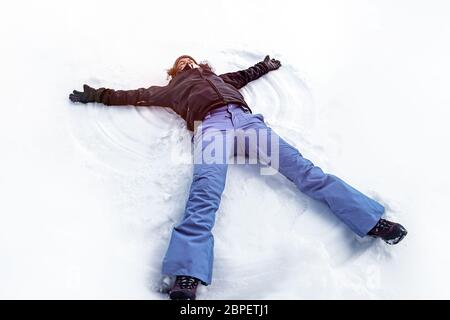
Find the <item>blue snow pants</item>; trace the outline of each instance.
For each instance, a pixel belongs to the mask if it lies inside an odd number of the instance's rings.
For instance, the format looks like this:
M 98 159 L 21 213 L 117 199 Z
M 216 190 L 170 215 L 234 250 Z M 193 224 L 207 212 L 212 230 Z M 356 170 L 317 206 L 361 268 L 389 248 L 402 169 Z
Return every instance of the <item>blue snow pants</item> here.
M 300 152 L 281 138 L 269 127 L 264 122 L 263 115 L 248 113 L 237 104 L 229 104 L 212 111 L 205 118 L 192 139 L 194 147 L 201 144 L 201 148 L 197 148 L 197 153 L 207 150 L 212 137 L 223 134 L 228 130 L 254 131 L 265 130 L 267 139 L 278 138 L 278 150 L 271 150 L 269 146 L 265 152 L 278 153 L 278 166 L 277 171 L 295 184 L 299 190 L 314 199 L 326 204 L 335 215 L 356 234 L 361 237 L 365 236 L 376 224 L 384 212 L 384 207 L 379 203 L 363 194 L 334 175 L 324 173 L 321 169 L 308 160 L 304 158 Z M 203 163 L 194 162 L 193 177 L 189 196 L 182 221 L 174 227 L 168 249 L 163 261 L 162 274 L 167 275 L 188 275 L 199 279 L 205 285 L 210 284 L 212 279 L 213 257 L 213 249 L 214 241 L 212 231 L 214 224 L 216 211 L 218 210 L 226 179 L 228 165 L 226 161 L 215 163 Z M 224 157 L 235 157 L 240 150 L 248 156 L 249 150 L 245 142 L 244 147 L 235 145 L 230 150 L 224 151 Z M 257 141 L 257 149 L 262 141 L 260 137 Z M 239 144 L 235 137 L 232 143 Z M 207 132 L 215 132 L 210 137 Z M 196 154 L 194 159 L 200 155 Z

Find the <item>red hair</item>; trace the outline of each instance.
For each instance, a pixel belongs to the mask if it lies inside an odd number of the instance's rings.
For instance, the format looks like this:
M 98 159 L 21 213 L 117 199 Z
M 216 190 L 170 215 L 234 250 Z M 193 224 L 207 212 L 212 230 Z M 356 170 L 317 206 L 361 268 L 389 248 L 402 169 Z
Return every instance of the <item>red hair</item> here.
M 192 57 L 188 55 L 182 55 L 176 59 L 172 67 L 168 69 L 167 70 L 168 79 L 172 79 L 176 76 L 179 71 L 177 68 L 177 65 L 180 60 L 184 58 L 188 58 L 192 60 L 196 64 L 203 68 L 207 69 L 211 71 L 212 71 L 212 69 L 210 65 L 206 61 L 202 61 L 200 64 Z

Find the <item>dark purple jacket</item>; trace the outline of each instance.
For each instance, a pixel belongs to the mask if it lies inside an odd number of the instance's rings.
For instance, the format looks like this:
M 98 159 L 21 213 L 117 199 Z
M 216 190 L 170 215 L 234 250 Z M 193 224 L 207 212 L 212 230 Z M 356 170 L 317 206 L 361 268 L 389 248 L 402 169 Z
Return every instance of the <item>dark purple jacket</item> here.
M 102 88 L 97 89 L 95 95 L 95 101 L 107 105 L 129 105 L 169 107 L 186 120 L 188 129 L 193 131 L 194 127 L 194 121 L 199 121 L 203 120 L 207 113 L 213 109 L 228 103 L 237 103 L 243 105 L 250 113 L 251 111 L 240 92 L 238 90 L 251 81 L 255 80 L 268 72 L 268 68 L 262 61 L 245 70 L 217 75 L 206 68 L 196 68 L 184 71 L 178 74 L 165 86 L 152 86 L 148 88 L 142 88 L 134 90 L 117 90 Z

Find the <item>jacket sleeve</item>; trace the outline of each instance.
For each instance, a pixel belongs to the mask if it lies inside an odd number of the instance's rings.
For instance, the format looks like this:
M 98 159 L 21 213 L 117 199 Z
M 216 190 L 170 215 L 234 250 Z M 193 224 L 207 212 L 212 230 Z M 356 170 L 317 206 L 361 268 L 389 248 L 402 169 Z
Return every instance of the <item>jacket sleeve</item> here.
M 107 105 L 124 105 L 147 106 L 154 106 L 169 107 L 171 105 L 167 86 L 152 86 L 148 88 L 141 88 L 134 90 L 117 90 L 105 88 L 100 88 L 95 91 L 95 101 Z
M 250 82 L 255 80 L 267 73 L 269 71 L 267 66 L 263 62 L 259 62 L 251 67 L 244 70 L 222 74 L 220 76 L 224 82 L 228 83 L 239 89 L 243 87 Z

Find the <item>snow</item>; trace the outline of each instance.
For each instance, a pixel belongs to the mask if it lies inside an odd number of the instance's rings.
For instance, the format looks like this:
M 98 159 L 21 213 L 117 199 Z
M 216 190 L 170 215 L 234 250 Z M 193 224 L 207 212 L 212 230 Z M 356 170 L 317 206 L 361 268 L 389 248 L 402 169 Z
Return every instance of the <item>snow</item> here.
M 200 288 L 199 299 L 339 299 L 450 298 L 447 200 L 450 196 L 449 107 L 450 5 L 445 1 L 188 1 L 65 1 L 46 1 L 18 1 L 3 4 L 0 11 L 2 114 L 0 118 L 0 219 L 0 298 L 77 299 L 168 299 L 157 290 L 161 285 L 160 266 L 174 224 L 181 218 L 191 179 L 190 135 L 183 120 L 164 108 L 142 108 L 71 104 L 67 97 L 73 89 L 81 89 L 82 84 L 127 89 L 166 84 L 165 71 L 177 56 L 188 53 L 199 60 L 208 60 L 219 74 L 251 66 L 268 54 L 282 61 L 283 67 L 241 89 L 253 111 L 263 113 L 269 125 L 325 171 L 334 173 L 387 206 L 387 216 L 404 224 L 410 232 L 404 242 L 392 247 L 375 240 L 357 238 L 324 207 L 301 194 L 290 182 L 280 176 L 260 176 L 258 168 L 232 165 L 214 230 L 216 247 L 213 285 Z

